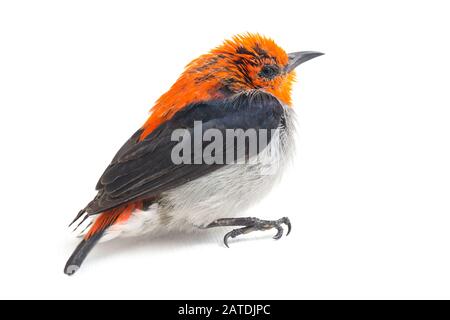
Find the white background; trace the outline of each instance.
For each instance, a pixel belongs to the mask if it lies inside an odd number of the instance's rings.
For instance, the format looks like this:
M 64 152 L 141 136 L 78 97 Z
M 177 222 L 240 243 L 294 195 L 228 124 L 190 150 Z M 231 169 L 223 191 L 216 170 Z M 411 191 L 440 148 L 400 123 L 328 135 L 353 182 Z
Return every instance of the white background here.
M 0 298 L 8 298 L 302 298 L 450 298 L 450 124 L 450 74 L 449 9 L 447 1 L 176 1 L 18 1 L 0 1 L 0 95 L 1 165 Z M 246 214 L 270 219 L 288 215 L 293 223 L 293 234 L 276 242 L 270 239 L 272 232 L 249 235 L 245 240 L 233 241 L 229 250 L 220 243 L 225 230 L 212 234 L 172 235 L 158 239 L 121 240 L 96 247 L 76 276 L 64 276 L 63 265 L 77 243 L 66 227 L 75 214 L 95 195 L 94 184 L 118 148 L 145 120 L 152 103 L 174 82 L 186 63 L 234 34 L 248 31 L 259 32 L 275 39 L 287 51 L 322 50 L 326 55 L 300 66 L 294 92 L 295 108 L 299 116 L 298 149 L 294 167 L 269 198 Z

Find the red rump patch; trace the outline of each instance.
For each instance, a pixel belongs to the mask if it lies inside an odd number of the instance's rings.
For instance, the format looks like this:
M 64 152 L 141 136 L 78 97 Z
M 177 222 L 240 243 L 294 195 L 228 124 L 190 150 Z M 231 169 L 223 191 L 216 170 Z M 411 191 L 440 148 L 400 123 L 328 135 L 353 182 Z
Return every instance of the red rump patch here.
M 127 221 L 130 217 L 133 211 L 137 209 L 142 209 L 142 202 L 134 202 L 104 212 L 100 214 L 96 219 L 94 223 L 85 236 L 86 241 L 95 234 L 101 232 L 105 230 L 112 225 Z

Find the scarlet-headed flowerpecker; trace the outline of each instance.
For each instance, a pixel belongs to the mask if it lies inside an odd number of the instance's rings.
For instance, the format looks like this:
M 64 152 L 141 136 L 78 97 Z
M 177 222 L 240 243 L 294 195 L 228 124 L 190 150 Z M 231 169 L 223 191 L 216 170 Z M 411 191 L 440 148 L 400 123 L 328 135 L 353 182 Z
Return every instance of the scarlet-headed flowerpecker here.
M 224 242 L 228 247 L 228 239 L 254 231 L 276 229 L 275 239 L 281 238 L 283 231 L 282 225 L 287 225 L 289 235 L 291 224 L 287 217 L 272 221 L 255 218 L 235 216 L 265 195 L 278 179 L 290 158 L 293 146 L 294 112 L 291 106 L 291 90 L 295 76 L 294 69 L 302 63 L 323 54 L 315 51 L 301 51 L 288 54 L 272 40 L 257 34 L 248 34 L 236 36 L 189 63 L 179 78 L 166 93 L 162 95 L 153 107 L 148 119 L 119 150 L 97 183 L 97 195 L 76 217 L 72 223 L 88 224 L 82 235 L 83 239 L 67 262 L 64 272 L 69 275 L 74 274 L 96 243 L 121 236 L 130 236 L 173 230 L 185 231 L 219 227 L 237 227 L 225 235 Z

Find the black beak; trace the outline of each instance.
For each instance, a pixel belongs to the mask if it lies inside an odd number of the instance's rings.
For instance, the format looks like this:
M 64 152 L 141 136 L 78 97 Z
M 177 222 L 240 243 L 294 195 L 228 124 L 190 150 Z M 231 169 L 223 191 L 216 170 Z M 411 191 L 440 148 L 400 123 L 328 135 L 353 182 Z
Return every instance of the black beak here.
M 295 69 L 296 67 L 305 62 L 312 59 L 322 55 L 324 55 L 324 53 L 313 51 L 302 51 L 300 52 L 296 52 L 290 53 L 288 54 L 289 60 L 288 64 L 285 69 L 285 72 L 288 73 Z

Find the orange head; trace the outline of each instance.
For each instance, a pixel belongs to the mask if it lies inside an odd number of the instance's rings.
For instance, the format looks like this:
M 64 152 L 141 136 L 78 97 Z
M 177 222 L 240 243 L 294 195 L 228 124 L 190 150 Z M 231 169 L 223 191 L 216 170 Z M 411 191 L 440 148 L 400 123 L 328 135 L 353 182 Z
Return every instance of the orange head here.
M 318 52 L 307 51 L 288 54 L 272 40 L 257 34 L 248 34 L 238 35 L 220 45 L 206 54 L 202 55 L 188 64 L 185 70 L 169 91 L 163 94 L 152 109 L 152 114 L 144 126 L 143 138 L 155 128 L 185 106 L 192 103 L 214 99 L 225 98 L 234 94 L 257 89 L 271 93 L 286 105 L 291 105 L 291 89 L 295 76 L 294 70 L 299 64 L 323 54 Z

